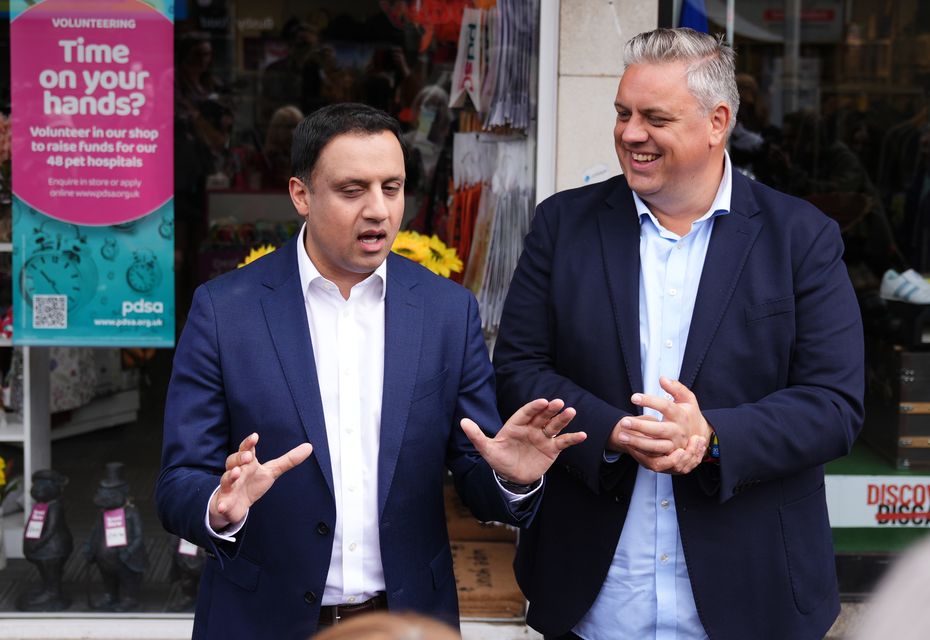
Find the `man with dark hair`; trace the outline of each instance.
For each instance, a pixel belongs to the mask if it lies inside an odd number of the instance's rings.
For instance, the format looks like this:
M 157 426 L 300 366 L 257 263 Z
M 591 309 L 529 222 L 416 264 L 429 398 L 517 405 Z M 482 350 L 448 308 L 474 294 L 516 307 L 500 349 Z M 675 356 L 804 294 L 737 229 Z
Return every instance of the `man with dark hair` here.
M 412 610 L 458 624 L 456 591 L 443 505 L 443 484 L 449 468 L 461 496 L 479 519 L 524 524 L 534 515 L 541 478 L 562 449 L 585 439 L 583 434 L 557 435 L 574 415 L 561 401 L 538 399 L 523 406 L 502 427 L 496 410 L 492 371 L 482 336 L 476 302 L 468 291 L 389 251 L 403 215 L 404 155 L 397 122 L 379 110 L 356 104 L 337 104 L 312 113 L 295 131 L 290 196 L 305 225 L 287 245 L 243 268 L 198 287 L 176 354 L 166 407 L 162 469 L 156 492 L 159 515 L 168 530 L 208 550 L 195 617 L 194 638 L 306 638 L 319 627 L 370 610 Z
M 660 29 L 636 36 L 628 43 L 616 100 L 615 147 L 624 174 L 596 185 L 559 193 L 539 205 L 505 304 L 495 356 L 502 411 L 538 395 L 556 394 L 578 410 L 572 425 L 588 432 L 586 442 L 567 451 L 548 475 L 539 513 L 520 541 L 515 571 L 529 603 L 528 622 L 550 638 L 612 639 L 616 638 L 772 640 L 822 638 L 840 611 L 824 486 L 824 464 L 847 453 L 861 425 L 864 378 L 862 329 L 858 305 L 842 260 L 843 245 L 837 224 L 806 202 L 772 190 L 735 172 L 725 149 L 739 105 L 732 50 L 714 37 L 687 29 Z M 557 554 L 561 562 L 542 562 Z

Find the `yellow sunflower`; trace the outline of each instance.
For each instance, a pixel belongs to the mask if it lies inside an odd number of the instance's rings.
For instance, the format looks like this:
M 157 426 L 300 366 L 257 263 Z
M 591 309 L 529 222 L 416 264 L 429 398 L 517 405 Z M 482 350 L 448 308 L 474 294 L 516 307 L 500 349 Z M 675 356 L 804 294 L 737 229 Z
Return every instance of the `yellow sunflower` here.
M 444 277 L 450 277 L 451 272 L 461 272 L 463 268 L 462 260 L 458 256 L 455 247 L 448 247 L 436 235 L 432 235 L 429 239 L 428 244 L 429 255 L 420 263 L 435 273 Z
M 249 254 L 245 257 L 244 261 L 238 264 L 237 268 L 241 268 L 262 257 L 272 252 L 277 248 L 272 245 L 266 244 L 252 249 Z
M 392 251 L 409 259 L 422 264 L 426 260 L 429 255 L 429 239 L 415 231 L 406 230 L 398 232 L 392 247 Z

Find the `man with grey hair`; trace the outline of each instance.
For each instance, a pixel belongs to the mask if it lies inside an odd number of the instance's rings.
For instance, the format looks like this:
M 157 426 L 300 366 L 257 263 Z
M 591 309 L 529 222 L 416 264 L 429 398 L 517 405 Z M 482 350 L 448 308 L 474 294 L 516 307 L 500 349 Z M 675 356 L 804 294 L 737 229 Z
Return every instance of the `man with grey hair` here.
M 625 50 L 625 68 L 616 97 L 615 146 L 624 175 L 558 194 L 540 203 L 507 299 L 495 353 L 499 403 L 505 414 L 530 398 L 559 396 L 578 411 L 570 429 L 584 429 L 588 440 L 564 452 L 550 471 L 538 516 L 522 536 L 514 569 L 530 605 L 527 622 L 549 638 L 780 639 L 822 638 L 838 614 L 839 600 L 824 489 L 824 464 L 847 453 L 862 423 L 863 347 L 859 308 L 842 260 L 843 246 L 837 224 L 807 203 L 773 190 L 734 172 L 725 147 L 738 110 L 733 51 L 714 37 L 686 29 L 660 29 L 634 37 Z

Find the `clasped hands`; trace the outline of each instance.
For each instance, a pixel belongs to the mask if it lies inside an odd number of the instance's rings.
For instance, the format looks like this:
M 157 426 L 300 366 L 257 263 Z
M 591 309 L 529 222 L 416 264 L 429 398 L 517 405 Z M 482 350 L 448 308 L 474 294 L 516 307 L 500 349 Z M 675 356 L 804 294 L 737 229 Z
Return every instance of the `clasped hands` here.
M 713 432 L 711 427 L 702 414 L 696 397 L 692 391 L 678 381 L 660 376 L 660 385 L 672 398 L 637 393 L 630 398 L 634 404 L 643 408 L 653 409 L 662 415 L 661 421 L 653 415 L 624 416 L 615 426 L 608 441 L 608 450 L 629 454 L 641 465 L 655 472 L 675 474 L 688 474 L 701 463 Z
M 461 422 L 461 428 L 480 454 L 500 477 L 519 484 L 530 484 L 542 477 L 562 450 L 586 440 L 584 432 L 560 433 L 575 416 L 574 408 L 566 408 L 562 400 L 537 399 L 524 405 L 505 423 L 494 437 L 487 437 L 473 420 L 464 417 Z M 314 449 L 310 443 L 302 443 L 281 456 L 263 463 L 258 462 L 256 451 L 259 435 L 253 432 L 242 441 L 237 451 L 227 457 L 219 488 L 214 494 L 209 506 L 210 526 L 217 532 L 245 518 L 249 508 L 268 491 L 279 476 L 305 461 Z

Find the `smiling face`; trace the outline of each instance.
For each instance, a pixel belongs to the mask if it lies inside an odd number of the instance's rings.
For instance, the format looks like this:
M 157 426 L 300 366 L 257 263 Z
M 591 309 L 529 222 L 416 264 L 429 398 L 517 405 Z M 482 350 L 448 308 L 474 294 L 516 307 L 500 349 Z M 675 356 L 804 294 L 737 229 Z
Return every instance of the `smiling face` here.
M 345 298 L 352 286 L 367 278 L 387 257 L 402 220 L 404 209 L 403 189 L 405 177 L 404 157 L 399 141 L 389 130 L 375 134 L 348 133 L 335 136 L 325 146 L 316 162 L 308 185 L 296 177 L 290 180 L 291 198 L 298 212 L 307 220 L 305 242 L 307 252 L 320 274 L 337 285 Z
M 705 113 L 696 97 L 689 91 L 685 74 L 687 67 L 685 62 L 631 64 L 625 71 L 620 83 L 615 103 L 617 118 L 614 131 L 615 146 L 622 169 L 630 186 L 650 207 L 655 215 L 666 225 L 664 218 L 690 222 L 704 214 L 713 200 L 722 177 L 723 155 L 731 109 L 724 103 L 720 103 L 709 113 Z

